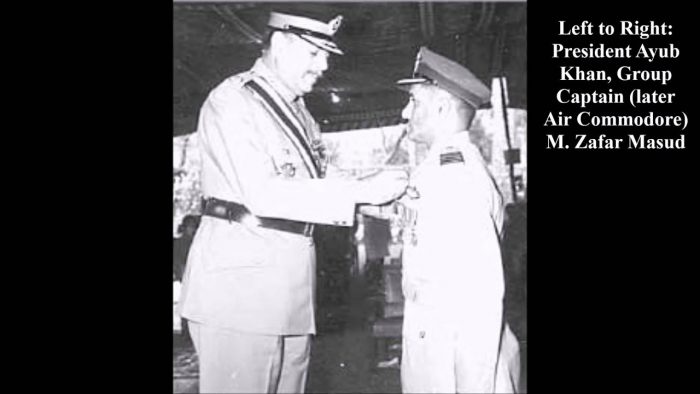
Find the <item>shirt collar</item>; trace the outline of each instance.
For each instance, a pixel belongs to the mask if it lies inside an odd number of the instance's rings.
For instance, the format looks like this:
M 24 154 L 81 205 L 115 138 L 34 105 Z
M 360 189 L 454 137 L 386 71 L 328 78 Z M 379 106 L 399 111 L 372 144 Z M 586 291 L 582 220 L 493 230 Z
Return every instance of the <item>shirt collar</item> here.
M 295 95 L 280 79 L 275 73 L 266 66 L 262 60 L 262 58 L 258 58 L 255 63 L 251 70 L 255 73 L 263 77 L 277 92 L 286 102 L 292 103 L 296 101 L 300 96 Z
M 443 151 L 446 147 L 452 146 L 457 148 L 461 148 L 466 145 L 471 143 L 468 131 L 464 130 L 449 135 L 443 136 L 435 140 L 431 147 L 429 156 L 434 157 L 438 157 Z

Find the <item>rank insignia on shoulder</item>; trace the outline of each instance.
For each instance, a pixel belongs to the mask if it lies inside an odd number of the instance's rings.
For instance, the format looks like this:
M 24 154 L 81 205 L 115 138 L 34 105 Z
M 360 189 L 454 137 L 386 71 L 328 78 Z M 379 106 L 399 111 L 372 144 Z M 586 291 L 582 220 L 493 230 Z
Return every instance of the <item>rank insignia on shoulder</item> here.
M 440 156 L 440 165 L 444 165 L 454 163 L 463 163 L 464 159 L 461 152 L 459 151 L 449 151 L 451 152 L 442 153 Z
M 285 163 L 285 164 L 281 166 L 281 173 L 288 177 L 294 177 L 296 171 L 295 166 L 291 163 Z

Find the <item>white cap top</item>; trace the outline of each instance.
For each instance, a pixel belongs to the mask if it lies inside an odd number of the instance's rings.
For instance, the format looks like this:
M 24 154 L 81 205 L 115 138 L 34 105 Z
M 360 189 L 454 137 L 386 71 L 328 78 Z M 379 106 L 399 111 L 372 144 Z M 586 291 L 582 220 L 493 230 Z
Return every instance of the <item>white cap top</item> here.
M 339 28 L 342 22 L 343 17 L 339 15 L 327 23 L 324 23 L 314 19 L 275 12 L 271 12 L 268 24 L 269 27 L 279 30 L 294 33 L 310 43 L 326 51 L 337 54 L 342 55 L 343 53 L 338 47 L 333 40 L 333 36 Z

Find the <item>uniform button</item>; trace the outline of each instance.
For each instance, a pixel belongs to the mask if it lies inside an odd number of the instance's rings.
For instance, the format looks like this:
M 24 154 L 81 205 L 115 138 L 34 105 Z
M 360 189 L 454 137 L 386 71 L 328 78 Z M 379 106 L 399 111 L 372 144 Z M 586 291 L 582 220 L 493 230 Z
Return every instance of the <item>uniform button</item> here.
M 423 339 L 425 336 L 425 331 L 420 331 L 419 334 L 419 338 Z

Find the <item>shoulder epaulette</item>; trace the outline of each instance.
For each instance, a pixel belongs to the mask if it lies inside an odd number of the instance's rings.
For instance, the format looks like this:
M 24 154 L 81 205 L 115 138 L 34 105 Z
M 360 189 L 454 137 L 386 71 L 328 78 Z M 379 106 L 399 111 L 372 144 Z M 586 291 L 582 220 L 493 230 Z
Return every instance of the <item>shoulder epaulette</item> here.
M 448 147 L 444 152 L 440 154 L 440 165 L 444 165 L 454 163 L 464 163 L 464 158 L 461 151 L 456 148 L 452 147 Z

